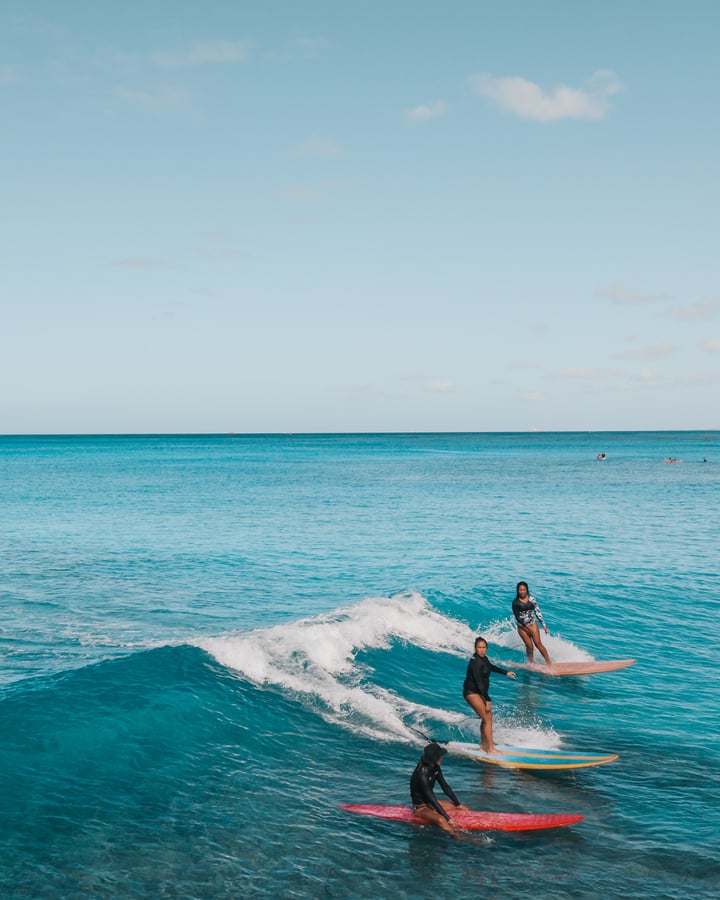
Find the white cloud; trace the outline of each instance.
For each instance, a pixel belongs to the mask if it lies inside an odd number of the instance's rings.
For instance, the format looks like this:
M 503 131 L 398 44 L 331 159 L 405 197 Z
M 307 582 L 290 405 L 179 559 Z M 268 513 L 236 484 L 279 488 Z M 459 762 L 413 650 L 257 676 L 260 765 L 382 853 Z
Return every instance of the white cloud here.
M 574 88 L 559 84 L 548 93 L 538 85 L 521 77 L 496 78 L 487 74 L 479 74 L 471 77 L 470 82 L 475 92 L 500 108 L 524 119 L 547 122 L 565 119 L 583 119 L 598 120 L 604 118 L 610 110 L 609 97 L 623 90 L 624 86 L 612 70 L 600 70 L 595 72 L 584 88 Z
M 330 41 L 322 37 L 304 36 L 298 36 L 291 39 L 290 44 L 291 48 L 307 56 L 316 56 L 321 52 L 333 46 Z
M 13 65 L 0 65 L 0 85 L 8 85 L 18 83 L 20 80 L 20 76 L 18 68 Z
M 215 248 L 209 247 L 199 248 L 192 251 L 192 256 L 196 259 L 203 261 L 218 262 L 234 261 L 238 259 L 246 258 L 247 254 L 241 250 L 230 247 L 219 247 Z
M 285 187 L 282 192 L 282 196 L 289 200 L 303 202 L 309 202 L 321 200 L 336 194 L 344 189 L 343 183 L 338 181 L 326 181 L 313 185 L 298 185 Z
M 667 311 L 667 315 L 672 318 L 693 320 L 710 318 L 720 311 L 720 298 L 705 299 L 683 307 L 679 306 L 673 308 Z
M 382 392 L 388 395 L 411 397 L 421 397 L 430 394 L 445 394 L 455 392 L 456 386 L 454 382 L 448 379 L 434 379 L 425 375 L 415 374 L 397 376 L 387 379 Z
M 699 349 L 712 354 L 720 353 L 720 338 L 716 339 L 708 339 L 703 341 L 698 344 Z
M 672 299 L 669 295 L 661 294 L 644 294 L 628 290 L 618 286 L 608 285 L 600 288 L 595 292 L 595 296 L 600 298 L 609 299 L 619 304 L 624 305 L 648 304 L 653 303 L 666 302 Z
M 188 94 L 180 89 L 172 88 L 146 89 L 135 89 L 123 87 L 117 87 L 114 91 L 115 96 L 134 105 L 147 109 L 159 110 L 166 109 L 177 109 L 184 106 L 188 100 Z
M 335 385 L 334 390 L 344 393 L 350 393 L 377 402 L 393 402 L 399 399 L 416 401 L 421 400 L 428 401 L 429 395 L 446 395 L 455 393 L 457 389 L 455 383 L 450 380 L 429 380 L 424 374 L 390 376 L 379 382 L 353 385 Z M 438 403 L 442 404 L 442 400 L 438 399 Z
M 455 392 L 456 388 L 455 384 L 451 381 L 433 381 L 427 383 L 425 386 L 426 390 L 433 393 L 450 393 Z
M 173 267 L 163 260 L 148 258 L 126 258 L 124 259 L 117 259 L 112 261 L 113 266 L 132 269 L 144 270 L 165 269 Z
M 706 386 L 716 384 L 720 382 L 720 376 L 708 373 L 687 373 L 678 376 L 678 383 L 685 385 L 696 386 Z
M 153 58 L 156 64 L 163 67 L 171 68 L 209 64 L 234 64 L 245 62 L 249 55 L 249 45 L 245 42 L 236 42 L 221 40 L 205 40 L 197 43 L 183 51 L 161 51 L 154 54 Z
M 675 345 L 666 342 L 658 345 L 640 348 L 636 348 L 611 354 L 612 358 L 626 360 L 656 360 L 668 357 L 677 349 Z
M 315 136 L 306 141 L 298 146 L 298 152 L 303 155 L 328 158 L 340 156 L 343 152 L 342 148 L 334 141 Z
M 443 116 L 445 112 L 445 105 L 444 101 L 436 101 L 429 103 L 420 105 L 405 111 L 408 118 L 414 121 L 425 121 Z
M 656 387 L 665 383 L 656 372 L 649 368 L 643 368 L 632 377 L 632 380 L 638 382 L 644 386 L 651 387 Z
M 578 368 L 568 368 L 558 371 L 554 377 L 562 379 L 577 380 L 604 380 L 616 377 L 620 374 L 618 370 L 612 369 Z

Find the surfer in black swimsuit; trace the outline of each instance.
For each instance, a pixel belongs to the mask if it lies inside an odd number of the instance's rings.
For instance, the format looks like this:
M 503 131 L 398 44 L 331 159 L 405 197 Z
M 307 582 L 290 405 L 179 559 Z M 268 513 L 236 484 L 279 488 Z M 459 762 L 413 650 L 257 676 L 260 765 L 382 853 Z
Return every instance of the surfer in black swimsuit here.
M 463 697 L 480 718 L 480 738 L 481 748 L 488 753 L 497 753 L 493 738 L 493 727 L 492 702 L 489 696 L 489 681 L 491 671 L 513 678 L 517 677 L 515 673 L 495 665 L 487 658 L 487 641 L 479 636 L 475 641 L 475 652 L 468 664 L 466 676 L 463 688 Z
M 548 653 L 541 640 L 538 623 L 535 618 L 541 623 L 546 634 L 549 634 L 537 601 L 529 592 L 527 582 L 521 581 L 516 586 L 516 596 L 512 604 L 512 610 L 517 623 L 517 631 L 525 646 L 528 664 L 533 662 L 535 646 L 540 651 L 547 665 L 551 667 L 551 661 Z
M 410 779 L 410 793 L 415 816 L 452 834 L 456 830 L 447 811 L 452 808 L 467 809 L 458 799 L 446 781 L 441 771 L 441 760 L 447 750 L 434 741 L 424 748 L 423 755 L 417 764 Z M 439 801 L 434 794 L 434 786 L 436 781 L 451 802 Z

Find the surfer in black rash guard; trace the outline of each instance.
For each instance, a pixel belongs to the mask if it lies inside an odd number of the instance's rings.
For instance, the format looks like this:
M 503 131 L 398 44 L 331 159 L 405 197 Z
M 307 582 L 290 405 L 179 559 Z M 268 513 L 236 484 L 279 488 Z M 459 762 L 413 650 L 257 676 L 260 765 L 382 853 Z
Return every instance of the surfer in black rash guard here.
M 498 753 L 497 749 L 494 744 L 492 721 L 492 704 L 489 694 L 489 681 L 491 672 L 505 675 L 514 679 L 516 676 L 515 672 L 496 666 L 487 659 L 487 641 L 479 636 L 475 641 L 475 652 L 468 664 L 466 676 L 463 688 L 463 697 L 480 718 L 480 746 L 486 753 Z
M 546 634 L 549 634 L 537 601 L 530 593 L 526 582 L 520 580 L 516 587 L 516 596 L 512 604 L 512 611 L 517 623 L 517 631 L 525 646 L 528 663 L 532 663 L 534 656 L 534 646 L 539 650 L 548 666 L 552 665 L 549 655 L 541 640 L 538 623 L 535 618 L 541 623 Z
M 448 752 L 435 741 L 424 747 L 423 755 L 415 767 L 410 780 L 410 793 L 415 816 L 448 832 L 455 833 L 456 830 L 447 811 L 452 808 L 465 809 L 445 780 L 441 770 L 441 758 Z M 451 802 L 439 801 L 434 794 L 434 786 L 436 781 Z

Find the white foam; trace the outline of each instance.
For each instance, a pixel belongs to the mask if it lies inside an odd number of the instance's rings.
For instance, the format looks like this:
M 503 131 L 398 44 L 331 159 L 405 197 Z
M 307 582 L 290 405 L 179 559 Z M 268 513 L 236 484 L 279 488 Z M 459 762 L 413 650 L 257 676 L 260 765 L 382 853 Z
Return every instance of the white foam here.
M 536 721 L 529 724 L 520 724 L 511 716 L 504 720 L 494 720 L 494 741 L 499 745 L 537 749 L 559 749 L 561 745 L 561 738 L 554 730 L 542 726 L 540 722 Z
M 595 658 L 572 642 L 565 639 L 559 634 L 541 632 L 542 640 L 553 662 L 585 662 L 594 661 Z M 508 649 L 520 651 L 524 656 L 524 645 L 518 634 L 514 619 L 506 619 L 492 624 L 486 628 L 484 635 L 489 643 Z M 536 656 L 540 657 L 539 651 L 535 650 Z
M 455 653 L 466 652 L 472 636 L 467 626 L 438 614 L 417 592 L 406 592 L 390 598 L 369 598 L 353 606 L 336 610 L 329 614 L 243 634 L 203 640 L 199 644 L 222 664 L 240 673 L 255 684 L 276 687 L 306 695 L 321 701 L 322 707 L 319 711 L 325 718 L 375 737 L 417 740 L 405 720 L 422 721 L 429 719 L 450 724 L 461 720 L 461 715 L 414 703 L 368 682 L 367 675 L 356 662 L 356 654 L 363 649 L 389 648 L 393 641 L 402 641 L 431 651 Z
M 369 649 L 389 649 L 394 642 L 402 642 L 432 652 L 469 658 L 476 633 L 463 623 L 439 613 L 417 592 L 409 591 L 390 597 L 374 597 L 327 614 L 242 634 L 234 634 L 202 640 L 197 644 L 214 656 L 217 661 L 259 686 L 274 687 L 308 697 L 313 708 L 327 720 L 377 739 L 418 742 L 418 735 L 413 726 L 421 730 L 426 720 L 459 727 L 468 718 L 467 713 L 445 710 L 416 703 L 372 683 L 371 673 L 356 660 L 358 652 Z M 511 635 L 503 623 L 497 623 L 483 632 L 491 642 L 503 644 Z M 523 743 L 516 729 L 506 735 L 502 730 L 498 734 L 506 744 L 512 739 L 519 745 L 531 746 L 532 730 Z M 537 742 L 532 746 L 546 746 Z

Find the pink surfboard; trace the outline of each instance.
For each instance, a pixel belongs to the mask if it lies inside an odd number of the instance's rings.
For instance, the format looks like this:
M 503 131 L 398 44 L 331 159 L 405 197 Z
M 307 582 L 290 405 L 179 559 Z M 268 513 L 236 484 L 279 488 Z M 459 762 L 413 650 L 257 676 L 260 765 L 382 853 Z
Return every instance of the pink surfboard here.
M 463 810 L 455 809 L 449 811 L 453 824 L 461 830 L 474 831 L 523 831 L 545 829 L 571 825 L 581 821 L 585 816 L 577 814 L 526 814 Z M 415 816 L 412 808 L 403 806 L 357 805 L 341 805 L 340 809 L 361 815 L 418 825 L 429 825 L 425 821 Z
M 549 666 L 542 664 L 528 663 L 515 665 L 514 667 L 552 676 L 587 675 L 614 671 L 626 668 L 636 663 L 636 659 L 621 659 L 619 660 L 600 660 L 584 662 L 563 662 L 553 663 Z

